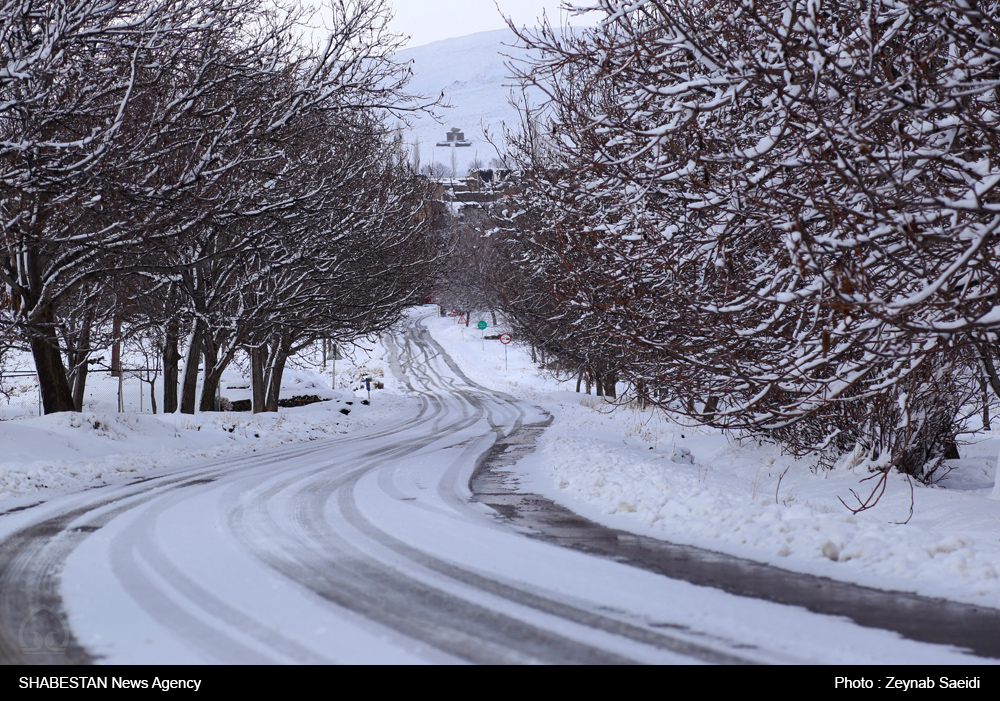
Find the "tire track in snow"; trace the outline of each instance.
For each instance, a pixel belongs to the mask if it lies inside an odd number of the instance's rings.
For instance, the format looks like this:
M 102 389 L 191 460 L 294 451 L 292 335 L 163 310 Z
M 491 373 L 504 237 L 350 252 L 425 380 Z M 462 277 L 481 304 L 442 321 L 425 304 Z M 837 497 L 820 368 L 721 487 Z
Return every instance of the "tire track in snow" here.
M 746 663 L 750 660 L 554 600 L 548 596 L 490 578 L 424 553 L 379 530 L 359 512 L 353 491 L 359 479 L 378 466 L 428 446 L 431 442 L 466 429 L 485 418 L 489 425 L 488 441 L 464 457 L 474 461 L 496 438 L 498 426 L 512 432 L 521 426 L 526 412 L 510 398 L 492 392 L 469 381 L 424 330 L 408 330 L 403 348 L 393 348 L 397 361 L 392 367 L 414 392 L 425 393 L 434 388 L 445 388 L 469 405 L 462 418 L 445 426 L 441 416 L 428 438 L 404 452 L 389 448 L 376 460 L 331 481 L 304 484 L 297 491 L 295 515 L 302 533 L 259 554 L 324 597 L 406 634 L 471 662 L 618 663 L 632 661 L 627 657 L 560 635 L 555 635 L 524 620 L 472 602 L 466 596 L 497 598 L 526 611 L 529 617 L 558 619 L 586 630 L 589 637 L 596 631 L 660 650 L 717 663 Z M 368 555 L 375 545 L 393 552 L 408 564 L 405 576 Z M 281 526 L 262 513 L 273 494 L 257 501 L 258 513 L 244 521 L 272 533 Z M 439 358 L 468 385 L 464 387 L 452 377 L 431 370 L 430 360 Z M 310 552 L 305 544 L 324 543 L 323 552 Z M 336 526 L 330 522 L 332 504 L 336 504 Z M 454 489 L 455 484 L 441 485 L 440 490 Z M 364 549 L 356 545 L 367 540 L 371 543 Z M 420 579 L 407 575 L 420 571 Z M 411 378 L 424 388 L 414 388 Z M 464 597 L 463 586 L 471 589 Z
M 165 476 L 141 478 L 127 484 L 93 489 L 94 500 L 56 516 L 47 518 L 10 534 L 0 545 L 0 664 L 83 664 L 95 662 L 94 656 L 82 646 L 68 626 L 60 586 L 65 560 L 89 537 L 118 516 L 155 499 L 166 490 L 190 487 L 228 475 L 327 453 L 333 446 L 358 439 L 379 440 L 392 436 L 402 428 L 419 425 L 426 413 L 423 408 L 417 415 L 389 426 L 378 427 L 347 436 L 339 436 L 242 456 L 216 458 Z M 130 572 L 139 581 L 132 555 L 125 555 L 127 547 L 117 544 L 116 564 L 122 572 Z

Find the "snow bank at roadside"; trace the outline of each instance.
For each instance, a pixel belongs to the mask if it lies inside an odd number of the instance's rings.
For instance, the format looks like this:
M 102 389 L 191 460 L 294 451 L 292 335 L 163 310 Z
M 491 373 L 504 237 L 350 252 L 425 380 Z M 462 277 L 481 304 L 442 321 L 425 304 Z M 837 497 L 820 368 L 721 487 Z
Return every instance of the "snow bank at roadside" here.
M 989 499 L 984 458 L 967 457 L 959 469 L 982 476 L 976 489 L 912 486 L 913 515 L 908 522 L 912 485 L 901 475 L 890 475 L 878 506 L 854 515 L 840 502 L 855 503 L 852 491 L 865 498 L 875 484 L 861 481 L 869 475 L 846 470 L 813 474 L 808 463 L 781 456 L 773 446 L 731 444 L 721 436 L 678 428 L 665 444 L 645 445 L 639 436 L 627 435 L 622 421 L 581 406 L 562 406 L 538 453 L 521 467 L 534 473 L 529 486 L 570 506 L 578 512 L 617 527 L 771 563 L 779 566 L 887 588 L 913 591 L 1000 607 L 1000 509 Z
M 1000 440 L 994 435 L 963 447 L 963 459 L 949 462 L 953 470 L 932 487 L 912 484 L 902 475 L 890 475 L 877 507 L 854 515 L 841 501 L 856 506 L 855 493 L 864 500 L 877 484 L 866 475 L 846 469 L 813 473 L 810 461 L 783 456 L 775 446 L 735 441 L 713 430 L 675 425 L 654 412 L 611 407 L 598 399 L 570 392 L 573 384 L 539 376 L 524 348 L 508 346 L 505 366 L 503 346 L 497 341 L 483 341 L 475 329 L 462 329 L 451 320 L 430 319 L 425 323 L 470 379 L 545 408 L 555 419 L 543 434 L 537 451 L 517 464 L 518 480 L 527 489 L 541 493 L 592 519 L 622 529 L 767 562 L 786 568 L 891 589 L 911 591 L 1000 608 L 1000 503 L 991 498 Z M 486 329 L 489 336 L 507 329 Z
M 404 401 L 396 395 L 381 392 L 370 407 L 361 403 L 366 396 L 359 379 L 369 375 L 382 382 L 385 349 L 373 342 L 365 348 L 353 348 L 346 358 L 337 362 L 336 390 L 330 374 L 305 365 L 288 367 L 283 376 L 281 398 L 315 396 L 324 401 L 262 414 L 225 411 L 217 413 L 179 414 L 146 414 L 99 412 L 63 413 L 28 419 L 0 421 L 0 505 L 11 506 L 23 500 L 107 484 L 154 472 L 159 468 L 289 443 L 303 442 L 369 427 L 402 407 Z M 249 383 L 234 366 L 223 378 L 223 395 L 231 401 L 249 398 Z

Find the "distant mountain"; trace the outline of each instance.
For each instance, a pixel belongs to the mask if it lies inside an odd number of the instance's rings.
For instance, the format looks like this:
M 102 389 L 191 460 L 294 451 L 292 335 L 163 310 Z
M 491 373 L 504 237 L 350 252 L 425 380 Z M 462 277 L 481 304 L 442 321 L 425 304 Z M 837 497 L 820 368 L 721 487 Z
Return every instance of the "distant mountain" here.
M 523 59 L 529 55 L 524 49 L 515 48 L 518 39 L 510 30 L 504 29 L 439 41 L 398 52 L 397 59 L 411 62 L 414 75 L 409 87 L 411 92 L 437 96 L 443 89 L 446 101 L 453 108 L 439 110 L 442 123 L 437 123 L 428 117 L 417 119 L 411 129 L 404 129 L 404 137 L 412 150 L 418 142 L 421 166 L 437 162 L 451 168 L 451 149 L 435 147 L 436 143 L 444 141 L 446 132 L 457 127 L 472 144 L 468 147 L 455 149 L 458 176 L 465 175 L 475 159 L 487 167 L 498 154 L 485 137 L 485 130 L 495 139 L 501 138 L 501 122 L 517 125 L 519 116 L 508 100 L 513 82 L 508 64 L 512 58 Z

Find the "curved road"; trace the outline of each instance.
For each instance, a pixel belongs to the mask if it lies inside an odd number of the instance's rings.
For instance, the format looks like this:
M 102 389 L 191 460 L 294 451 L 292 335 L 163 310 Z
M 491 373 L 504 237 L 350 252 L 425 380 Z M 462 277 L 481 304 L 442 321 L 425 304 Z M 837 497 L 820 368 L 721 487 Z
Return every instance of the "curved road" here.
M 855 663 L 929 660 L 939 663 L 974 660 L 951 648 L 901 640 L 895 634 L 858 626 L 847 620 L 699 586 L 535 538 L 499 517 L 505 496 L 496 492 L 486 504 L 471 495 L 469 481 L 511 436 L 536 434 L 547 418 L 539 410 L 470 382 L 417 322 L 391 343 L 393 369 L 411 390 L 405 407 L 378 427 L 312 443 L 201 463 L 124 485 L 90 490 L 2 516 L 19 525 L 0 545 L 0 661 L 16 663 L 360 663 L 364 662 L 583 663 Z

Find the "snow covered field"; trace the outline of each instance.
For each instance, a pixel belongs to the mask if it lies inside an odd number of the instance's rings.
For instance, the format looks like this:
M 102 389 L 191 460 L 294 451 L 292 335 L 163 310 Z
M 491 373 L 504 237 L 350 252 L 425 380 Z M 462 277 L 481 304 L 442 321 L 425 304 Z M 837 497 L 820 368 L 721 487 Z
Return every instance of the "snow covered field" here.
M 565 504 L 581 514 L 611 526 L 767 562 L 786 568 L 891 589 L 908 591 L 1000 608 L 1000 501 L 990 497 L 1000 440 L 995 437 L 962 447 L 963 457 L 936 486 L 910 485 L 904 477 L 892 475 L 877 507 L 853 515 L 838 500 L 851 503 L 853 491 L 866 496 L 871 484 L 849 468 L 813 473 L 810 461 L 783 456 L 772 446 L 736 441 L 708 429 L 672 425 L 654 412 L 611 407 L 600 400 L 573 392 L 571 384 L 540 376 L 523 349 L 514 344 L 507 347 L 507 368 L 501 342 L 482 339 L 479 330 L 457 326 L 452 318 L 429 319 L 426 326 L 471 379 L 535 405 L 554 417 L 535 451 L 516 466 L 521 486 Z M 93 485 L 121 483 L 175 464 L 371 427 L 397 414 L 407 405 L 379 350 L 338 364 L 340 389 L 330 390 L 330 376 L 307 370 L 288 372 L 284 395 L 319 394 L 333 400 L 281 411 L 277 416 L 232 412 L 163 416 L 84 412 L 0 423 L 0 513 Z M 384 374 L 385 390 L 374 390 L 371 407 L 360 403 L 367 393 L 355 389 L 360 374 Z

